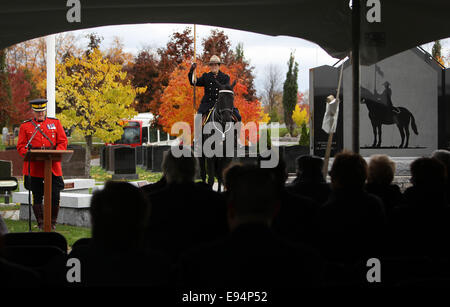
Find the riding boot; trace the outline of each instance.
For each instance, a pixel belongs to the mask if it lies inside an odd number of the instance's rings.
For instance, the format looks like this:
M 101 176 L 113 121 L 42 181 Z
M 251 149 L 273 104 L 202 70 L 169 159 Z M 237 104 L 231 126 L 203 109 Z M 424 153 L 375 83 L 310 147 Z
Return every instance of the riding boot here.
M 55 230 L 56 228 L 56 223 L 59 211 L 59 206 L 52 206 L 51 222 L 52 226 L 52 230 Z
M 41 204 L 35 204 L 31 207 L 33 208 L 33 212 L 36 218 L 36 219 L 39 229 L 43 230 L 43 205 Z

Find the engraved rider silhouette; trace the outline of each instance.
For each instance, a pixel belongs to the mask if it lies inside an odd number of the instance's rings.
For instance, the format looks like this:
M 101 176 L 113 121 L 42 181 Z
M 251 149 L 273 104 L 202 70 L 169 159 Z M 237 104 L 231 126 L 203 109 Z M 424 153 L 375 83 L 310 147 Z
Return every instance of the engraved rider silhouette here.
M 397 113 L 392 115 L 396 116 L 395 115 L 400 113 L 400 110 L 396 107 L 393 106 L 391 98 L 392 94 L 392 90 L 390 87 L 390 83 L 387 81 L 383 83 L 383 85 L 385 88 L 381 95 L 382 98 L 387 99 L 385 100 L 387 104 L 387 105 L 392 112 Z

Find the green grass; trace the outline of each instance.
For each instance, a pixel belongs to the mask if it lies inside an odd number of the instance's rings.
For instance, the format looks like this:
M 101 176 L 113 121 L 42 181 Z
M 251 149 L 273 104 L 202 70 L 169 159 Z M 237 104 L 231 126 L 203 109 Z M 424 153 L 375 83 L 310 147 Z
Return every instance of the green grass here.
M 88 228 L 72 226 L 64 225 L 56 225 L 56 232 L 62 234 L 66 239 L 70 248 L 74 242 L 81 238 L 91 237 L 91 230 Z M 14 232 L 28 232 L 28 221 L 20 221 L 5 219 L 5 222 L 8 228 L 9 232 L 13 233 Z M 38 232 L 37 224 L 33 222 L 32 227 L 33 232 Z
M 278 130 L 278 133 L 279 137 L 284 137 L 289 132 L 287 128 L 272 128 L 271 131 L 271 135 L 273 136 L 275 135 L 274 131 L 277 130 Z M 301 132 L 301 128 L 299 127 L 295 127 L 294 130 L 294 137 L 295 137 L 299 136 Z
M 10 205 L 4 206 L 0 206 L 0 211 L 18 210 L 20 209 L 20 206 L 15 204 L 10 203 L 12 204 Z M 1 203 L 1 199 L 0 201 Z
M 92 166 L 91 169 L 91 178 L 95 179 L 96 181 L 100 181 L 105 182 L 112 179 L 112 174 L 103 169 L 99 166 Z M 139 176 L 139 180 L 146 180 L 150 182 L 155 182 L 159 180 L 162 176 L 162 172 L 155 172 L 147 171 L 140 167 L 136 167 L 136 171 Z

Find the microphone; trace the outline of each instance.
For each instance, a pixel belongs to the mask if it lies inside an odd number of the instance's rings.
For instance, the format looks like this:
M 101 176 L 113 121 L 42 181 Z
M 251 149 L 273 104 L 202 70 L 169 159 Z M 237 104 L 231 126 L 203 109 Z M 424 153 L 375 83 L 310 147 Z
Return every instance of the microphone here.
M 27 149 L 29 149 L 32 141 L 37 133 L 39 129 L 40 125 L 39 123 L 37 126 L 36 125 L 33 133 L 26 146 L 24 147 Z

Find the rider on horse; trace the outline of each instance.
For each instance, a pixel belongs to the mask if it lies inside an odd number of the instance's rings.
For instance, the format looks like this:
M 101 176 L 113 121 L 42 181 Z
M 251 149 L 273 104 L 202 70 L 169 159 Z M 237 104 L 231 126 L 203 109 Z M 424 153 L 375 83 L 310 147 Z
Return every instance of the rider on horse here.
M 217 81 L 221 84 L 230 84 L 230 77 L 226 74 L 219 70 L 222 63 L 219 57 L 215 55 L 213 55 L 208 63 L 210 68 L 210 72 L 204 74 L 199 78 L 193 81 L 193 72 L 197 65 L 193 63 L 188 74 L 189 81 L 191 85 L 194 85 L 204 87 L 204 95 L 201 101 L 198 111 L 202 116 L 209 113 L 213 108 L 217 100 L 219 93 L 219 88 L 215 81 Z M 241 117 L 237 108 L 233 108 L 233 114 L 237 122 L 241 122 Z
M 381 95 L 386 101 L 387 106 L 389 107 L 392 112 L 397 113 L 392 115 L 395 115 L 400 113 L 400 110 L 396 107 L 393 106 L 392 100 L 391 98 L 392 94 L 392 90 L 390 87 L 390 83 L 387 81 L 383 83 L 383 85 L 385 88 Z

